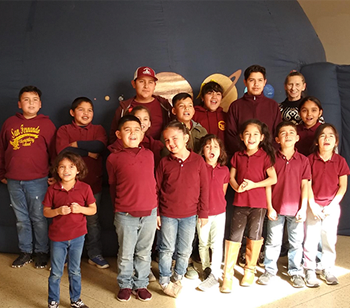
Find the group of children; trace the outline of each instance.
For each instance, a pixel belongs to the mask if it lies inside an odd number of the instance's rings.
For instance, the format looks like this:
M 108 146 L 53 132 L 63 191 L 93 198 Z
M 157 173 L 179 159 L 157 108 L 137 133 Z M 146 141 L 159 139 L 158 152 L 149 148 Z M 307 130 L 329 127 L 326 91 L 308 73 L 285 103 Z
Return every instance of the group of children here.
M 319 283 L 316 277 L 316 253 L 321 242 L 322 258 L 317 268 L 327 284 L 338 284 L 334 275 L 335 249 L 340 208 L 339 203 L 346 192 L 349 169 L 345 159 L 335 152 L 339 139 L 334 125 L 318 123 L 323 111 L 320 102 L 314 97 L 301 98 L 295 92 L 301 95 L 305 81 L 300 73 L 287 77 L 285 86 L 290 108 L 298 99 L 298 111 L 301 121 L 297 127 L 292 121 L 282 121 L 280 110 L 286 109 L 262 94 L 266 81 L 266 70 L 257 64 L 246 69 L 244 76 L 247 93 L 240 99 L 232 103 L 226 115 L 220 106 L 224 89 L 213 80 L 204 85 L 200 90 L 201 106 L 194 106 L 192 97 L 186 93 L 178 93 L 172 100 L 172 105 L 162 97 L 153 96 L 157 79 L 154 71 L 147 66 L 136 69 L 132 83 L 136 91 L 136 97 L 121 103 L 115 113 L 110 134 L 109 154 L 106 164 L 111 197 L 114 205 L 114 223 L 118 239 L 118 301 L 128 301 L 132 294 L 141 301 L 148 301 L 153 297 L 148 288 L 152 247 L 157 228 L 157 244 L 159 252 L 159 283 L 164 293 L 176 298 L 182 289 L 181 281 L 186 274 L 196 232 L 204 279 L 197 288 L 204 291 L 221 283 L 220 290 L 224 293 L 231 293 L 234 269 L 245 233 L 247 239 L 242 286 L 249 286 L 254 282 L 256 265 L 264 241 L 263 234 L 264 217 L 268 216 L 264 266 L 266 270 L 257 283 L 265 285 L 277 274 L 277 261 L 280 255 L 284 224 L 288 234 L 288 271 L 293 287 L 318 287 Z M 35 252 L 35 266 L 41 268 L 46 266 L 48 259 L 47 218 L 53 218 L 49 228 L 51 263 L 49 285 L 48 308 L 59 307 L 59 286 L 65 263 L 68 263 L 71 307 L 87 307 L 80 298 L 81 288 L 80 261 L 85 240 L 90 263 L 102 268 L 109 266 L 102 254 L 98 216 L 102 186 L 102 154 L 107 144 L 107 136 L 101 125 L 93 125 L 93 103 L 86 96 L 74 99 L 70 111 L 74 121 L 55 130 L 51 120 L 37 113 L 41 107 L 41 91 L 34 87 L 25 87 L 20 91 L 18 105 L 23 111 L 5 121 L 1 130 L 0 169 L 1 181 L 7 185 L 17 221 L 20 255 L 13 263 L 13 267 L 20 267 L 31 261 Z M 221 267 L 226 215 L 226 193 L 229 184 L 235 192 L 230 230 L 224 246 L 224 270 L 222 275 Z M 50 163 L 52 177 L 48 178 Z

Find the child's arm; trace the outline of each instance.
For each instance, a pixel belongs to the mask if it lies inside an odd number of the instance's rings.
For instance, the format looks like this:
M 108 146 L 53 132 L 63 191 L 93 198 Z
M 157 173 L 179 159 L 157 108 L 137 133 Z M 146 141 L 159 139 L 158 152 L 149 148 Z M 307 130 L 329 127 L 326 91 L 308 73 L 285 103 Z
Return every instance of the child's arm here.
M 230 175 L 230 184 L 233 189 L 237 192 L 239 193 L 244 191 L 244 189 L 245 183 L 241 183 L 241 185 L 238 184 L 236 180 L 236 175 L 237 171 L 236 168 L 232 167 L 231 166 Z
M 308 186 L 308 201 L 310 209 L 315 219 L 323 220 L 324 218 L 324 214 L 317 203 L 315 202 L 312 187 L 312 182 L 310 179 Z
M 309 180 L 307 179 L 303 179 L 301 183 L 301 206 L 299 210 L 296 215 L 296 221 L 299 222 L 304 222 L 306 218 L 307 205 L 308 195 L 308 184 Z
M 79 205 L 78 203 L 74 202 L 70 204 L 71 211 L 74 215 L 75 214 L 81 213 L 82 214 L 90 216 L 90 215 L 94 215 L 96 212 L 97 211 L 96 204 L 95 202 L 91 204 L 90 203 L 87 207 Z
M 347 175 L 342 175 L 344 176 L 339 176 L 339 188 L 336 195 L 335 196 L 329 205 L 324 207 L 323 212 L 325 216 L 329 215 L 333 212 L 334 206 L 337 206 L 341 201 L 347 189 Z
M 268 215 L 269 220 L 277 220 L 277 215 L 278 217 L 276 210 L 273 208 L 272 203 L 272 191 L 271 186 L 268 186 L 264 189 L 266 189 L 267 207 Z
M 66 205 L 53 209 L 49 207 L 45 206 L 43 210 L 43 215 L 47 218 L 52 218 L 61 215 L 67 215 L 71 213 L 71 210 L 70 206 Z
M 243 191 L 246 191 L 252 189 L 261 187 L 265 187 L 273 185 L 277 183 L 277 175 L 274 167 L 273 166 L 269 168 L 266 171 L 268 177 L 262 181 L 258 182 L 254 182 L 248 179 L 244 179 L 243 183 L 240 185 L 243 186 Z
M 223 192 L 225 196 L 227 191 L 228 185 L 228 183 L 224 183 L 226 184 L 223 184 Z

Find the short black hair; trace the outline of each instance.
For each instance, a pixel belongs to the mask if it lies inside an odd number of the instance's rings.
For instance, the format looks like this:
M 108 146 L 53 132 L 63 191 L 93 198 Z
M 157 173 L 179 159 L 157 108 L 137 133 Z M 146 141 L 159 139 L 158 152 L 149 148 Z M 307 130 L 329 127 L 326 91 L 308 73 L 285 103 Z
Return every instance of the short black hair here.
M 214 81 L 211 81 L 203 85 L 200 95 L 202 99 L 206 93 L 207 94 L 209 92 L 213 92 L 211 91 L 217 92 L 221 92 L 219 93 L 223 94 L 223 87 L 222 89 L 221 85 Z
M 189 99 L 193 100 L 192 96 L 188 93 L 184 92 L 183 92 L 176 94 L 172 99 L 172 103 L 173 107 L 175 107 L 177 102 L 183 100 L 187 98 L 191 98 Z
M 296 124 L 292 123 L 294 122 L 288 121 L 283 121 L 279 123 L 276 128 L 276 136 L 274 137 L 278 137 L 280 131 L 283 127 L 290 126 L 294 128 L 297 133 L 297 128 Z
M 74 100 L 71 105 L 71 110 L 75 111 L 74 110 L 83 102 L 86 102 L 90 104 L 93 110 L 94 108 L 92 101 L 88 98 L 86 97 L 79 97 L 75 99 Z
M 127 115 L 126 115 L 119 119 L 117 126 L 117 131 L 120 131 L 122 127 L 126 122 L 131 122 L 129 121 L 137 122 L 141 127 L 141 123 L 140 121 L 136 116 L 129 114 Z
M 313 96 L 307 96 L 303 98 L 300 102 L 298 108 L 300 114 L 300 111 L 303 106 L 307 101 L 311 101 L 315 103 L 321 111 L 322 109 L 323 111 L 322 105 L 319 99 Z
M 34 86 L 26 86 L 22 88 L 19 93 L 18 98 L 20 102 L 21 98 L 21 97 L 23 93 L 28 92 L 32 92 L 36 93 L 39 97 L 40 99 L 42 94 L 41 90 Z
M 252 65 L 247 68 L 244 73 L 244 79 L 247 80 L 251 74 L 257 72 L 262 74 L 265 80 L 266 78 L 266 71 L 265 67 L 263 67 L 259 65 L 255 64 L 256 65 Z

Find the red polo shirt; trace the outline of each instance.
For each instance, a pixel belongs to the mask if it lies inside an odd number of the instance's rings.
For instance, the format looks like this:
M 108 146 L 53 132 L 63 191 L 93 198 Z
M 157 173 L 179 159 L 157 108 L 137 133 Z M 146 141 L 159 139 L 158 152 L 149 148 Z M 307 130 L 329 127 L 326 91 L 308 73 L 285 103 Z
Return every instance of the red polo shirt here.
M 274 166 L 276 171 L 278 180 L 276 184 L 272 186 L 272 203 L 273 207 L 279 215 L 295 216 L 300 208 L 301 202 L 301 184 L 304 179 L 311 180 L 311 171 L 309 162 L 307 158 L 296 150 L 292 157 L 288 160 L 282 152 L 278 151 L 276 154 L 276 162 Z
M 227 166 L 222 166 L 218 164 L 214 169 L 211 165 L 206 163 L 207 171 L 209 182 L 209 216 L 216 215 L 226 212 L 226 204 L 225 195 L 223 191 L 223 184 L 229 183 L 230 177 L 229 170 Z
M 343 157 L 335 153 L 333 155 L 331 159 L 325 162 L 319 155 L 319 153 L 314 153 L 308 156 L 311 167 L 312 181 L 312 187 L 316 204 L 323 206 L 327 206 L 333 199 L 337 193 L 339 188 L 339 177 L 345 175 L 349 175 L 350 171 L 347 163 Z
M 63 188 L 59 182 L 58 182 L 53 185 L 49 186 L 42 205 L 55 209 L 65 205 L 69 206 L 71 203 L 75 202 L 82 206 L 87 206 L 94 203 L 95 201 L 92 190 L 88 184 L 81 182 L 77 180 L 73 188 L 68 191 Z M 49 227 L 49 236 L 50 240 L 58 242 L 71 240 L 81 236 L 87 233 L 86 220 L 85 215 L 81 214 L 71 213 L 67 215 L 60 215 L 53 217 L 52 223 Z
M 197 215 L 201 218 L 208 218 L 209 189 L 208 178 L 205 162 L 201 156 L 191 151 L 189 157 L 184 161 L 176 157 L 171 154 L 161 159 L 160 163 L 156 171 L 156 176 L 159 199 L 159 214 L 171 218 L 184 218 Z
M 235 153 L 231 160 L 231 166 L 236 169 L 236 180 L 239 185 L 243 182 L 244 179 L 248 179 L 254 182 L 258 182 L 262 181 L 267 178 L 266 170 L 272 166 L 270 158 L 261 147 L 256 153 L 250 156 L 247 155 L 246 151 L 240 152 Z M 233 205 L 243 207 L 262 208 L 267 208 L 266 195 L 266 187 L 260 187 L 239 193 L 235 193 Z
M 300 138 L 296 145 L 295 145 L 299 152 L 304 155 L 307 156 L 311 154 L 311 146 L 313 145 L 316 129 L 322 124 L 318 121 L 314 126 L 310 128 L 306 128 L 303 122 L 298 125 L 297 126 L 297 132 Z

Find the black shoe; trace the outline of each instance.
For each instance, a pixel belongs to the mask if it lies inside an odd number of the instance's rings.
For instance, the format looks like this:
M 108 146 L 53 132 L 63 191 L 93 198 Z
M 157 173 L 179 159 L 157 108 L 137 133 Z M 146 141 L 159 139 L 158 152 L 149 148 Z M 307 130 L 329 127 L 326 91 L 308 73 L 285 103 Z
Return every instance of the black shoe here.
M 203 281 L 207 279 L 211 273 L 212 272 L 211 269 L 212 268 L 206 267 L 203 272 Z
M 45 268 L 47 267 L 48 259 L 49 259 L 48 254 L 39 252 L 41 253 L 36 253 L 35 262 L 35 268 Z
M 18 258 L 12 263 L 12 267 L 14 268 L 18 268 L 22 267 L 27 264 L 32 262 L 32 258 L 30 253 L 27 253 L 21 252 Z

